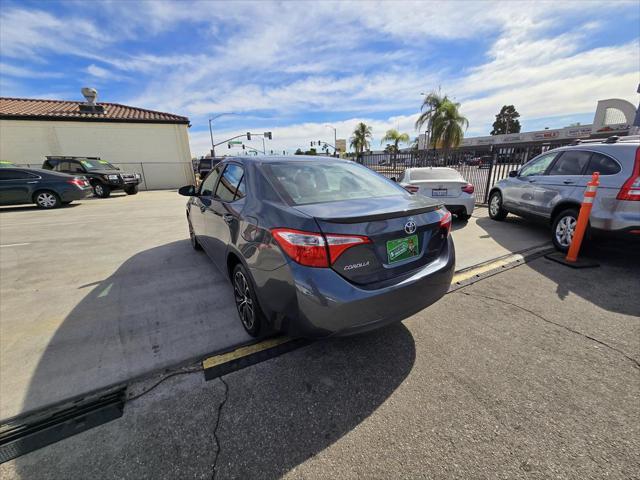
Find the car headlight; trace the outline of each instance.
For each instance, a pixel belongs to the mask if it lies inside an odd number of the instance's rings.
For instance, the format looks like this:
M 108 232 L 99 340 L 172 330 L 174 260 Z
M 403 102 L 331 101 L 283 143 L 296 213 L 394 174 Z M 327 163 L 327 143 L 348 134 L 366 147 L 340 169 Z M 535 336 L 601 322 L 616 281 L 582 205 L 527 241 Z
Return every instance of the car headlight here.
M 109 180 L 113 180 L 117 181 L 118 179 L 118 175 L 107 175 L 107 177 Z

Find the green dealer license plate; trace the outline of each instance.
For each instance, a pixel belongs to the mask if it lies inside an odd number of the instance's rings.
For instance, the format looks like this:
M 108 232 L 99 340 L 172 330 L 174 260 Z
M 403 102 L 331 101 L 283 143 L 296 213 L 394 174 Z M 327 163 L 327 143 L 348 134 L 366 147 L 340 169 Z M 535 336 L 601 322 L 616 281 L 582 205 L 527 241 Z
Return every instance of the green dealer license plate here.
M 393 263 L 417 256 L 419 251 L 418 242 L 418 235 L 411 235 L 411 236 L 399 239 L 389 240 L 386 245 L 389 263 Z

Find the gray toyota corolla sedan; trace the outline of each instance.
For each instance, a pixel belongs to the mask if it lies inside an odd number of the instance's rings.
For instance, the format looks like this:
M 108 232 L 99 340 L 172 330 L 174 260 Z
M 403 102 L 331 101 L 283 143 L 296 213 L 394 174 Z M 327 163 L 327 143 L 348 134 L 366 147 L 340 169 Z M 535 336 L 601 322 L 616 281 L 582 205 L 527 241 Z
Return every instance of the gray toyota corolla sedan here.
M 425 197 L 411 194 L 393 182 L 354 162 L 325 157 L 281 157 L 229 158 L 215 167 L 198 188 L 191 186 L 182 187 L 178 193 L 188 196 L 187 217 L 192 247 L 204 250 L 220 270 L 229 276 L 233 286 L 236 305 L 244 328 L 254 336 L 273 329 L 308 337 L 355 334 L 402 320 L 440 299 L 449 288 L 454 271 L 455 255 L 453 242 L 450 236 L 451 216 L 439 203 Z

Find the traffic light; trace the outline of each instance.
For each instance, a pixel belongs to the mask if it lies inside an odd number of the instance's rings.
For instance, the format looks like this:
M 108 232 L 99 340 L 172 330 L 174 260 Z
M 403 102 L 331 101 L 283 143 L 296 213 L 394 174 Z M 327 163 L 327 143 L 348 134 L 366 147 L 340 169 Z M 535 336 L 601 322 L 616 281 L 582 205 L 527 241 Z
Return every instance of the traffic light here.
M 314 142 L 312 140 L 310 143 L 311 148 L 312 147 L 314 146 Z
M 231 143 L 228 143 L 228 149 L 231 149 Z
M 242 144 L 242 149 L 245 150 L 246 149 L 244 144 Z
M 264 135 L 264 137 L 271 140 L 272 138 L 272 132 L 265 132 Z
M 249 132 L 247 132 L 247 140 L 250 141 L 251 139 L 251 133 Z

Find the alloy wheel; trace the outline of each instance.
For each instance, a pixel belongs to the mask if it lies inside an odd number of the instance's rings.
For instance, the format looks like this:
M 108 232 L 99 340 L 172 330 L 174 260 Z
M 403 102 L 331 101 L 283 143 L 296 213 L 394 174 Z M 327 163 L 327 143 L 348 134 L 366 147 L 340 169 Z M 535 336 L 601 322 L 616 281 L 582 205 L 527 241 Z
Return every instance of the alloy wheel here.
M 496 194 L 497 195 L 493 195 L 490 202 L 490 207 L 489 205 L 491 215 L 495 216 L 498 214 L 500 206 L 500 199 L 498 195 Z
M 102 186 L 98 183 L 99 184 L 96 184 L 94 188 L 96 195 L 101 196 L 104 194 L 104 190 Z
M 241 271 L 236 271 L 234 278 L 234 295 L 237 308 L 242 322 L 244 326 L 247 330 L 251 330 L 254 328 L 255 320 L 255 312 L 248 281 Z
M 37 195 L 36 201 L 41 207 L 46 208 L 51 208 L 55 206 L 57 202 L 57 200 L 53 194 L 47 192 L 43 192 Z
M 577 222 L 575 218 L 571 216 L 565 216 L 559 220 L 557 224 L 555 233 L 556 239 L 559 245 L 566 248 L 570 246 L 574 233 L 576 224 Z

